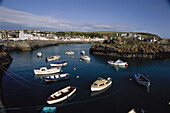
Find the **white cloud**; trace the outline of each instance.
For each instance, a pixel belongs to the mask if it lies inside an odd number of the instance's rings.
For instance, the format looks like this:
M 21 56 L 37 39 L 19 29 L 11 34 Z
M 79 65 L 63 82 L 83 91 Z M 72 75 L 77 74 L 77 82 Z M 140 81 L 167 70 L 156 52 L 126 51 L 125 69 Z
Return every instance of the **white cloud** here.
M 0 26 L 0 30 L 4 30 L 4 29 L 8 30 L 11 29 L 35 29 L 44 30 L 63 31 L 70 31 L 68 30 L 77 31 L 134 31 L 140 29 L 138 28 L 126 25 L 120 24 L 114 24 L 96 23 L 80 23 L 72 22 L 64 20 L 54 18 L 47 16 L 39 16 L 24 12 L 14 10 L 3 7 L 0 7 Z

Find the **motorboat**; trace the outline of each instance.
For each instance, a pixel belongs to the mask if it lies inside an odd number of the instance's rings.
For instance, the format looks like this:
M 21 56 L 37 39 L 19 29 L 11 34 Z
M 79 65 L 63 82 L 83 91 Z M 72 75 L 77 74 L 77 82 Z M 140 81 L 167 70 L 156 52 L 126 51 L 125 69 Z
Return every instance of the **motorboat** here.
M 113 65 L 124 66 L 128 66 L 128 63 L 127 62 L 123 62 L 123 61 L 118 59 L 116 62 L 115 62 L 111 60 L 108 61 L 108 64 Z
M 43 54 L 40 52 L 38 52 L 37 55 L 37 57 L 42 57 Z
M 63 74 L 59 74 L 46 77 L 45 76 L 45 81 L 48 82 L 57 81 L 67 79 L 69 78 L 69 74 L 67 73 Z
M 86 60 L 90 61 L 90 57 L 88 56 L 82 56 L 80 57 L 82 60 Z
M 100 77 L 98 77 L 98 78 L 91 86 L 91 91 L 100 91 L 108 87 L 112 84 L 112 80 L 109 76 L 107 79 L 104 79 Z
M 63 101 L 67 99 L 70 99 L 68 98 L 76 92 L 76 88 L 71 86 L 69 86 L 67 87 L 62 89 L 52 94 L 47 98 L 47 102 L 48 104 L 52 104 L 57 103 Z
M 42 113 L 56 113 L 56 109 L 58 108 L 55 107 L 44 107 L 41 112 Z
M 65 52 L 65 54 L 74 54 L 74 51 L 67 51 L 69 52 Z
M 47 57 L 46 60 L 47 61 L 59 60 L 60 58 L 60 56 L 56 55 L 58 56 L 55 56 Z
M 51 63 L 50 66 L 53 67 L 60 67 L 68 65 L 67 64 L 67 60 L 65 60 L 61 62 Z
M 61 67 L 57 68 L 46 69 L 48 68 L 45 67 L 43 67 L 38 70 L 34 69 L 35 76 L 36 75 L 43 75 L 50 74 L 59 73 L 61 71 Z
M 150 82 L 148 78 L 147 79 L 144 75 L 137 73 L 139 74 L 135 74 L 135 79 L 138 83 L 143 85 L 147 87 L 151 86 L 150 85 Z
M 81 55 L 84 55 L 85 53 L 84 49 L 82 52 L 81 50 Z

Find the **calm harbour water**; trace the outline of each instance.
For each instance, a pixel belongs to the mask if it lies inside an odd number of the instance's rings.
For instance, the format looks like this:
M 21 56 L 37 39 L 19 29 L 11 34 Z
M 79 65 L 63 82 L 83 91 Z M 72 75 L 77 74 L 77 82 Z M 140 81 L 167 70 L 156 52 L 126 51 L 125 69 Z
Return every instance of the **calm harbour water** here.
M 117 60 L 118 58 L 108 56 L 104 56 L 96 55 L 89 54 L 89 49 L 93 44 L 78 44 L 76 45 L 53 46 L 39 49 L 29 52 L 10 52 L 10 54 L 13 58 L 13 61 L 6 72 L 2 76 L 2 88 L 1 101 L 4 107 L 9 109 L 5 112 L 10 113 L 39 113 L 44 106 L 48 106 L 46 102 L 47 97 L 54 92 L 69 85 L 73 86 L 77 88 L 76 94 L 73 95 L 69 100 L 56 104 L 50 106 L 57 106 L 57 113 L 69 113 L 67 112 L 76 113 L 126 113 L 133 108 L 140 108 L 144 109 L 148 113 L 170 113 L 170 105 L 167 103 L 170 102 L 170 60 L 162 60 L 140 59 L 122 58 L 123 61 L 127 61 L 129 65 L 125 68 L 110 66 L 107 64 L 107 60 Z M 53 56 L 56 55 L 60 55 L 61 57 L 60 61 L 67 60 L 68 62 L 68 66 L 62 68 L 63 73 L 70 73 L 70 79 L 68 80 L 50 83 L 47 84 L 42 78 L 42 76 L 35 76 L 33 70 L 44 66 L 50 68 L 50 62 L 45 62 L 45 57 Z M 99 76 L 104 78 L 111 77 L 113 81 L 112 86 L 102 92 L 94 93 L 90 92 L 90 86 Z M 149 89 L 136 83 L 134 79 L 134 73 L 140 73 L 144 75 L 149 75 L 149 80 L 151 81 L 151 85 Z M 80 52 L 85 49 L 86 55 L 91 57 L 91 62 L 85 62 L 80 60 Z M 64 52 L 68 51 L 72 50 L 76 53 L 73 55 L 65 55 Z M 37 52 L 41 52 L 45 55 L 41 58 L 36 57 Z M 75 77 L 79 76 L 79 78 Z

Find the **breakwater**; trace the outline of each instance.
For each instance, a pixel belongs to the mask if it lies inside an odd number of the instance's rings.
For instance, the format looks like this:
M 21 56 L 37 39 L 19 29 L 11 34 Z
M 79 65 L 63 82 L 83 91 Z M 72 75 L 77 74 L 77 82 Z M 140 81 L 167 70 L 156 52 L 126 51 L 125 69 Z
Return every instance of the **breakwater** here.
M 163 45 L 145 45 L 141 46 L 137 45 L 127 45 L 111 44 L 95 44 L 90 48 L 90 52 L 91 54 L 108 55 L 118 57 L 122 57 L 133 58 L 137 57 L 142 58 L 153 58 L 151 59 L 160 58 L 170 58 L 170 46 L 166 45 L 167 46 Z
M 84 44 L 93 43 L 97 43 L 99 42 L 95 42 L 79 41 L 41 41 L 37 40 L 39 41 L 22 41 L 18 42 L 20 41 L 16 42 L 5 42 L 4 44 L 6 52 L 7 51 L 17 50 L 22 51 L 28 51 L 33 50 L 39 48 L 51 46 L 55 46 L 56 44 L 56 46 L 61 45 L 76 44 Z

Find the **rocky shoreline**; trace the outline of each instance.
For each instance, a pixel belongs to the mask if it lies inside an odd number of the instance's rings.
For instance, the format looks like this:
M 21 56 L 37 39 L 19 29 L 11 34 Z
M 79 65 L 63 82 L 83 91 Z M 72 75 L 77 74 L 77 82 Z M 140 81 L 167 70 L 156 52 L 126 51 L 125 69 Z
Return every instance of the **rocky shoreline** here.
M 13 59 L 9 54 L 3 51 L 1 52 L 0 53 L 0 72 L 2 72 L 6 70 L 11 63 Z
M 22 51 L 29 51 L 40 48 L 45 47 L 51 46 L 55 46 L 56 44 L 56 46 L 61 45 L 76 44 L 84 44 L 93 43 L 97 43 L 95 42 L 91 42 L 75 41 L 22 41 L 20 42 L 5 42 L 4 44 L 6 52 L 7 51 L 11 51 L 15 50 Z
M 141 45 L 143 46 L 135 45 L 129 45 L 113 44 L 95 44 L 90 48 L 90 52 L 91 54 L 106 55 L 118 57 L 137 58 L 135 57 L 142 58 L 149 58 L 153 59 L 160 58 L 170 58 L 170 46 L 168 45 Z

